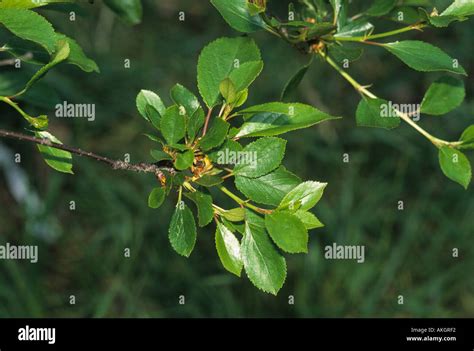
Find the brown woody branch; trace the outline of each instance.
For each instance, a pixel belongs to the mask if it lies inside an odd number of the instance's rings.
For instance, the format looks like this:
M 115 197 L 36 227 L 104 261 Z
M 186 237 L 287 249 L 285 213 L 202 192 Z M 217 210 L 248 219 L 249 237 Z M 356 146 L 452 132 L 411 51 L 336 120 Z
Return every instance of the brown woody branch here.
M 0 129 L 0 137 L 8 138 L 22 141 L 26 141 L 62 150 L 67 151 L 73 154 L 90 158 L 108 165 L 115 170 L 123 170 L 146 173 L 152 173 L 160 178 L 164 176 L 163 171 L 166 171 L 172 174 L 175 173 L 175 169 L 167 167 L 160 167 L 156 164 L 144 163 L 136 163 L 136 164 L 125 162 L 121 160 L 115 160 L 73 147 L 61 144 L 55 143 L 48 139 L 40 138 L 10 131 Z

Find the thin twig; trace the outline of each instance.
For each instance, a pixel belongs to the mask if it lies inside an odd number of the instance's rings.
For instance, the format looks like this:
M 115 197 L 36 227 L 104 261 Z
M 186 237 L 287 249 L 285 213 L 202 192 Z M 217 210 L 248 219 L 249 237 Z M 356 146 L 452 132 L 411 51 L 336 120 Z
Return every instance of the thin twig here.
M 76 155 L 90 158 L 108 165 L 115 170 L 124 170 L 145 173 L 152 173 L 159 177 L 164 176 L 163 171 L 166 171 L 174 175 L 175 171 L 173 168 L 165 167 L 160 167 L 155 164 L 143 163 L 130 163 L 120 160 L 115 160 L 90 152 L 62 144 L 55 143 L 48 139 L 40 138 L 1 129 L 0 130 L 0 137 L 8 138 L 22 141 L 26 141 L 66 151 Z
M 207 132 L 210 119 L 212 114 L 213 108 L 209 108 L 205 121 L 204 127 L 202 133 L 202 137 L 204 137 L 205 136 Z
M 16 58 L 12 58 L 3 60 L 0 61 L 0 66 L 12 66 L 16 64 L 18 60 L 22 61 L 24 60 L 28 60 L 33 58 L 33 54 L 31 52 L 27 52 L 22 56 Z
M 412 127 L 425 137 L 432 143 L 437 147 L 445 146 L 458 147 L 462 142 L 451 142 L 440 139 L 432 135 L 424 129 L 411 119 L 409 115 L 400 111 L 395 110 L 397 114 L 401 119 Z M 360 84 L 330 58 L 329 56 L 322 53 L 318 54 L 331 66 L 344 78 L 361 94 L 366 96 L 372 99 L 377 99 L 378 97 L 367 89 L 367 86 L 363 86 Z

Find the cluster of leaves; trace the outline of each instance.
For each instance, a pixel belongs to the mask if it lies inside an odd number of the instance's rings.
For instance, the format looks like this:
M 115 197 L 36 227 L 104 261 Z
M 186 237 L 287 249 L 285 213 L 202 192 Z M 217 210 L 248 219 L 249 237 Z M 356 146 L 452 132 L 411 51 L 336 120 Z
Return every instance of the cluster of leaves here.
M 251 282 L 263 291 L 276 294 L 286 279 L 286 265 L 283 253 L 307 253 L 309 230 L 324 226 L 310 211 L 322 197 L 326 183 L 302 180 L 281 165 L 287 144 L 278 135 L 336 118 L 308 105 L 288 102 L 292 92 L 300 83 L 316 55 L 332 66 L 363 95 L 355 114 L 358 125 L 391 129 L 397 127 L 402 119 L 422 133 L 439 149 L 439 161 L 445 175 L 467 188 L 471 178 L 471 166 L 461 150 L 474 148 L 474 126 L 467 127 L 458 142 L 448 142 L 434 137 L 415 124 L 408 115 L 395 109 L 393 118 L 383 118 L 379 110 L 389 102 L 375 96 L 346 73 L 339 65 L 361 58 L 362 49 L 353 44 L 369 44 L 384 48 L 413 69 L 424 72 L 443 71 L 453 74 L 466 75 L 465 70 L 454 59 L 437 47 L 421 41 L 374 42 L 374 40 L 430 26 L 445 27 L 474 14 L 474 2 L 457 0 L 439 15 L 436 11 L 428 11 L 426 1 L 375 0 L 364 12 L 349 17 L 350 3 L 344 0 L 304 0 L 290 7 L 291 20 L 285 21 L 268 15 L 267 0 L 210 0 L 227 22 L 238 31 L 249 33 L 264 29 L 311 55 L 311 61 L 300 69 L 284 88 L 280 101 L 242 108 L 248 97 L 250 86 L 264 68 L 260 53 L 254 41 L 248 38 L 220 38 L 203 49 L 198 62 L 198 87 L 203 103 L 190 90 L 178 84 L 171 89 L 173 105 L 166 107 L 158 94 L 143 89 L 138 95 L 136 102 L 139 113 L 156 130 L 146 136 L 159 145 L 150 154 L 163 171 L 157 173 L 159 184 L 148 196 L 149 207 L 159 208 L 167 196 L 177 193 L 177 203 L 169 228 L 169 240 L 175 251 L 187 258 L 193 251 L 197 237 L 196 220 L 186 200 L 193 202 L 197 210 L 197 226 L 204 227 L 215 221 L 217 253 L 225 269 L 239 277 L 244 268 Z M 74 40 L 55 30 L 50 22 L 33 9 L 56 3 L 73 3 L 73 0 L 2 0 L 0 4 L 0 25 L 13 35 L 0 51 L 40 67 L 23 88 L 12 94 L 0 91 L 0 100 L 14 108 L 28 123 L 36 136 L 60 143 L 55 136 L 46 131 L 48 119 L 45 115 L 34 117 L 24 112 L 15 100 L 23 95 L 51 69 L 61 63 L 74 64 L 86 72 L 99 72 L 96 63 L 87 57 Z M 426 93 L 419 112 L 430 115 L 443 115 L 461 104 L 465 94 L 463 81 L 449 75 L 436 80 Z M 142 15 L 141 1 L 137 0 L 105 0 L 106 4 L 125 21 L 132 24 L 138 23 Z M 72 154 L 40 144 L 39 150 L 53 169 L 72 174 Z M 383 16 L 408 26 L 375 35 L 371 19 Z M 214 203 L 213 196 L 218 190 L 236 202 L 236 208 L 225 209 Z M 35 52 L 32 58 L 25 52 Z
M 275 136 L 291 131 L 312 126 L 320 122 L 336 118 L 305 104 L 276 102 L 236 110 L 246 102 L 249 92 L 248 88 L 261 72 L 263 65 L 258 47 L 252 39 L 242 38 L 221 38 L 211 43 L 203 49 L 198 62 L 198 87 L 205 106 L 201 106 L 199 100 L 190 90 L 178 84 L 171 89 L 170 95 L 174 105 L 166 107 L 160 97 L 151 91 L 143 90 L 139 93 L 136 100 L 138 111 L 157 131 L 146 135 L 158 144 L 159 148 L 151 150 L 151 155 L 159 165 L 170 166 L 171 170 L 160 176 L 160 186 L 152 190 L 149 196 L 149 207 L 158 208 L 173 188 L 178 192 L 177 204 L 169 228 L 169 241 L 179 255 L 190 256 L 197 238 L 195 218 L 184 199 L 188 199 L 196 205 L 198 226 L 203 227 L 215 220 L 216 226 L 215 242 L 218 255 L 225 269 L 240 277 L 243 267 L 254 285 L 266 292 L 276 294 L 283 284 L 286 276 L 286 264 L 282 252 L 293 253 L 307 253 L 308 230 L 324 226 L 310 211 L 322 197 L 326 183 L 311 181 L 305 182 L 282 166 L 287 141 Z M 213 189 L 224 193 L 236 202 L 236 208 L 224 209 L 214 203 L 212 195 Z M 245 200 L 227 188 L 226 181 L 244 195 Z M 241 143 L 251 138 L 257 138 L 251 142 Z M 242 235 L 240 241 L 236 234 Z
M 99 72 L 99 68 L 95 62 L 86 56 L 84 52 L 77 42 L 63 34 L 56 31 L 48 20 L 33 10 L 42 6 L 65 1 L 25 1 L 4 0 L 0 2 L 0 25 L 12 34 L 0 50 L 24 62 L 40 67 L 24 86 L 13 94 L 8 91 L 0 91 L 0 100 L 10 105 L 28 122 L 32 132 L 38 137 L 48 139 L 53 142 L 61 143 L 56 137 L 45 130 L 48 126 L 48 116 L 42 115 L 33 117 L 24 112 L 15 100 L 20 98 L 53 68 L 63 62 L 77 66 L 85 72 Z M 57 171 L 68 173 L 72 173 L 72 155 L 68 152 L 44 146 L 37 146 L 47 164 Z M 31 57 L 25 53 L 34 53 Z
M 221 38 L 208 45 L 201 53 L 198 64 L 198 87 L 204 104 L 188 89 L 178 84 L 171 89 L 172 106 L 166 107 L 160 97 L 151 91 L 143 90 L 137 96 L 136 103 L 140 115 L 154 127 L 155 133 L 146 135 L 159 145 L 150 154 L 163 171 L 156 173 L 160 185 L 151 191 L 148 201 L 150 207 L 158 209 L 170 193 L 178 193 L 177 205 L 169 226 L 169 238 L 171 245 L 179 254 L 188 257 L 193 250 L 197 235 L 195 218 L 187 203 L 188 199 L 196 205 L 198 227 L 208 226 L 214 218 L 216 225 L 216 249 L 224 267 L 239 277 L 244 268 L 253 284 L 264 291 L 276 294 L 286 279 L 286 263 L 282 253 L 306 253 L 309 239 L 308 230 L 324 226 L 310 211 L 322 197 L 326 183 L 303 181 L 281 165 L 286 150 L 286 141 L 275 136 L 291 131 L 312 126 L 320 122 L 336 118 L 305 104 L 277 102 L 242 108 L 248 97 L 249 87 L 263 69 L 260 52 L 254 41 L 248 38 Z M 60 143 L 57 138 L 46 130 L 48 123 L 47 116 L 32 117 L 26 114 L 15 100 L 23 95 L 50 70 L 61 62 L 73 64 L 87 72 L 100 72 L 96 63 L 87 57 L 74 40 L 56 31 L 48 20 L 33 10 L 48 4 L 74 1 L 4 1 L 0 3 L 0 24 L 13 35 L 1 51 L 40 67 L 23 88 L 13 94 L 4 94 L 0 98 L 23 116 L 36 136 Z M 72 156 L 69 152 L 39 144 L 39 149 L 49 166 L 61 172 L 72 173 Z M 129 23 L 135 23 L 141 16 L 141 7 L 132 7 L 140 1 L 105 1 L 108 5 Z M 236 202 L 236 208 L 224 209 L 214 203 L 212 193 L 215 189 L 224 193 Z M 224 186 L 227 181 L 243 195 L 238 195 Z M 40 52 L 32 57 L 24 56 L 25 52 Z
M 297 48 L 311 55 L 317 55 L 336 69 L 362 96 L 356 111 L 356 121 L 358 126 L 392 129 L 398 127 L 401 119 L 417 129 L 438 148 L 440 165 L 443 172 L 447 177 L 467 188 L 471 180 L 471 165 L 461 150 L 473 149 L 474 139 L 474 125 L 469 126 L 462 134 L 459 141 L 449 142 L 436 138 L 415 124 L 406 113 L 393 108 L 390 115 L 394 117 L 387 118 L 381 111 L 385 107 L 390 106 L 389 102 L 374 95 L 366 87 L 359 84 L 341 68 L 362 57 L 363 48 L 360 44 L 381 47 L 395 56 L 412 69 L 423 72 L 431 72 L 442 71 L 459 75 L 467 75 L 463 67 L 453 58 L 439 48 L 423 41 L 409 40 L 386 42 L 376 42 L 372 40 L 388 38 L 406 32 L 431 27 L 446 27 L 452 23 L 466 20 L 469 16 L 474 15 L 474 0 L 456 0 L 440 14 L 436 8 L 430 8 L 430 1 L 426 0 L 372 0 L 360 13 L 350 13 L 355 4 L 345 0 L 303 0 L 296 4 L 290 4 L 288 13 L 289 21 L 284 21 L 270 14 L 268 0 L 210 0 L 231 27 L 241 32 L 250 33 L 261 30 L 265 30 L 283 39 Z M 463 81 L 448 74 L 435 81 L 429 88 L 421 104 L 420 111 L 414 112 L 428 115 L 443 115 L 458 107 L 463 101 L 465 94 Z M 282 100 L 287 99 L 305 76 L 310 64 L 301 67 L 289 81 L 282 94 Z M 372 23 L 374 19 L 387 19 L 403 26 L 388 32 L 374 34 L 375 28 Z
M 95 62 L 86 56 L 83 50 L 75 40 L 55 30 L 53 26 L 45 17 L 34 11 L 45 6 L 68 6 L 66 10 L 75 11 L 75 0 L 1 0 L 0 5 L 0 28 L 2 27 L 10 33 L 9 40 L 0 47 L 0 51 L 12 56 L 25 63 L 40 67 L 24 86 L 17 91 L 12 92 L 6 87 L 4 91 L 0 90 L 0 100 L 10 105 L 28 122 L 32 132 L 38 137 L 47 139 L 56 143 L 62 142 L 46 130 L 48 126 L 48 119 L 47 115 L 31 116 L 24 111 L 15 100 L 20 99 L 42 78 L 54 67 L 62 62 L 74 65 L 86 72 L 99 72 L 99 68 Z M 141 21 L 142 9 L 140 0 L 128 0 L 124 1 L 110 0 L 105 0 L 105 4 L 127 23 L 136 24 Z M 70 152 L 39 145 L 38 148 L 48 165 L 59 172 L 72 173 L 72 156 Z

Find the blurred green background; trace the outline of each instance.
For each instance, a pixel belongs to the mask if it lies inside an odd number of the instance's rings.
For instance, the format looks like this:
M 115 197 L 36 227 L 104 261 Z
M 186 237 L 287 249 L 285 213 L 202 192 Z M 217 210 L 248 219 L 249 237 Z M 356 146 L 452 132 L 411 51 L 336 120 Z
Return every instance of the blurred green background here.
M 392 132 L 356 127 L 354 115 L 359 96 L 346 82 L 322 62 L 315 62 L 299 89 L 296 99 L 345 118 L 290 134 L 285 165 L 303 178 L 330 182 L 325 195 L 314 211 L 327 227 L 310 232 L 309 255 L 287 255 L 288 279 L 277 297 L 260 292 L 244 276 L 241 280 L 223 270 L 214 248 L 214 225 L 199 231 L 197 245 L 189 260 L 176 255 L 168 243 L 167 230 L 174 199 L 157 211 L 147 208 L 147 194 L 157 183 L 153 177 L 114 171 L 96 162 L 75 157 L 75 176 L 56 173 L 47 167 L 33 145 L 0 139 L 0 243 L 39 244 L 39 262 L 0 261 L 0 317 L 389 317 L 472 317 L 474 313 L 474 199 L 472 186 L 466 191 L 443 176 L 438 166 L 436 149 L 406 124 Z M 200 50 L 209 42 L 221 36 L 238 36 L 207 1 L 145 0 L 143 23 L 132 27 L 121 22 L 104 6 L 86 4 L 75 22 L 70 22 L 66 12 L 44 9 L 40 11 L 61 31 L 76 39 L 101 68 L 101 74 L 88 74 L 66 64 L 51 72 L 30 96 L 25 109 L 33 114 L 41 112 L 50 115 L 50 130 L 66 143 L 115 158 L 130 154 L 132 162 L 152 161 L 148 153 L 153 144 L 141 134 L 151 129 L 135 110 L 135 96 L 141 88 L 155 90 L 169 103 L 168 91 L 177 81 L 196 92 L 196 63 Z M 463 106 L 443 117 L 422 117 L 421 125 L 438 137 L 455 140 L 474 119 L 474 58 L 472 49 L 474 21 L 453 24 L 446 30 L 429 29 L 422 33 L 407 33 L 399 38 L 415 38 L 432 42 L 459 60 L 471 77 L 466 78 L 467 98 Z M 415 72 L 381 49 L 369 47 L 362 59 L 352 64 L 348 71 L 363 83 L 372 84 L 376 94 L 398 103 L 419 103 L 428 85 L 440 75 Z M 278 100 L 285 82 L 308 58 L 264 32 L 253 35 L 261 49 L 266 68 L 251 89 L 248 105 Z M 96 120 L 54 118 L 54 104 L 65 100 L 72 103 L 96 103 Z M 366 263 L 324 259 L 324 247 L 335 242 L 342 245 L 365 245 Z M 1 128 L 22 131 L 26 125 L 9 107 L 1 106 Z M 0 84 L 6 84 L 3 77 L 20 72 L 4 65 L 0 70 Z M 377 31 L 395 27 L 394 23 L 375 21 Z M 276 12 L 284 13 L 286 1 L 274 1 Z M 12 164 L 12 154 L 21 153 L 22 163 Z M 450 1 L 434 1 L 442 10 Z M 178 12 L 185 11 L 185 22 L 178 21 Z M 131 69 L 124 69 L 124 59 L 131 59 Z M 124 248 L 131 248 L 131 258 L 124 258 Z M 459 248 L 459 258 L 452 258 L 452 248 Z M 76 305 L 69 305 L 69 295 L 76 295 Z M 69 210 L 70 201 L 76 201 L 76 211 Z M 25 77 L 35 67 L 24 66 Z M 399 201 L 404 201 L 404 211 L 396 209 Z M 404 305 L 397 304 L 398 295 L 404 296 Z M 343 163 L 343 154 L 349 154 L 350 163 Z M 226 198 L 219 197 L 219 203 L 231 205 Z M 177 303 L 180 295 L 185 296 L 185 305 Z M 288 304 L 289 295 L 294 295 L 295 305 Z

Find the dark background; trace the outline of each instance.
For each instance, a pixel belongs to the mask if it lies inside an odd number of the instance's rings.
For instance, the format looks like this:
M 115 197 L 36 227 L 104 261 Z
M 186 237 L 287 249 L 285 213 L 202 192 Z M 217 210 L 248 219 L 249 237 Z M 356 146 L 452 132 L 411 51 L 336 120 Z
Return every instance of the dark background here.
M 438 166 L 436 148 L 406 124 L 393 131 L 356 128 L 354 115 L 359 96 L 341 77 L 322 62 L 316 61 L 297 92 L 297 100 L 345 118 L 290 134 L 285 165 L 303 178 L 330 182 L 325 195 L 314 211 L 327 227 L 311 232 L 309 255 L 287 255 L 288 279 L 277 297 L 260 292 L 244 277 L 240 280 L 223 269 L 215 251 L 213 225 L 199 232 L 195 249 L 189 260 L 177 255 L 168 244 L 167 229 L 174 202 L 171 198 L 159 211 L 147 208 L 147 194 L 156 184 L 154 177 L 115 171 L 89 159 L 74 158 L 75 176 L 57 173 L 47 167 L 33 145 L 0 139 L 0 242 L 39 245 L 39 262 L 0 261 L 0 317 L 369 317 L 465 317 L 474 315 L 474 220 L 474 200 L 472 186 L 467 190 L 445 178 Z M 221 36 L 238 36 L 207 1 L 146 0 L 142 24 L 130 28 L 99 3 L 82 6 L 84 13 L 71 23 L 66 13 L 44 9 L 40 11 L 61 31 L 76 39 L 101 68 L 101 74 L 86 74 L 73 66 L 63 65 L 51 72 L 23 106 L 30 114 L 49 113 L 51 131 L 66 143 L 115 158 L 130 154 L 132 162 L 152 161 L 148 153 L 153 144 L 141 134 L 152 130 L 136 111 L 135 98 L 140 88 L 155 90 L 169 104 L 168 90 L 178 81 L 196 92 L 196 65 L 199 52 L 209 42 Z M 372 84 L 375 94 L 398 103 L 419 103 L 427 87 L 440 74 L 415 72 L 382 49 L 369 47 L 362 59 L 354 63 L 348 71 L 362 83 Z M 251 88 L 248 105 L 278 100 L 285 82 L 308 58 L 265 32 L 253 35 L 262 51 L 266 69 Z M 397 38 L 426 40 L 458 58 L 470 76 L 474 75 L 473 44 L 473 20 L 452 25 L 447 29 L 428 29 L 423 33 L 407 33 Z M 443 117 L 422 116 L 421 125 L 438 137 L 455 141 L 474 118 L 473 79 L 466 77 L 467 99 L 461 107 Z M 324 260 L 324 246 L 334 242 L 344 245 L 365 245 L 366 263 Z M 96 103 L 97 120 L 54 118 L 54 104 L 65 100 L 72 103 Z M 26 124 L 8 106 L 1 106 L 1 128 L 22 131 Z M 7 84 L 12 68 L 0 67 L 0 88 Z M 391 22 L 375 22 L 378 32 L 396 27 Z M 12 164 L 12 153 L 21 153 L 22 163 Z M 274 1 L 278 12 L 285 8 L 285 2 Z M 185 11 L 186 21 L 178 21 L 178 11 Z M 132 258 L 124 258 L 124 248 L 131 248 Z M 37 66 L 24 65 L 25 76 Z M 452 258 L 452 248 L 459 248 L 459 258 Z M 69 305 L 69 295 L 76 295 L 76 305 Z M 123 61 L 130 58 L 131 69 L 124 69 Z M 350 163 L 342 163 L 344 152 L 350 155 Z M 450 1 L 435 1 L 442 10 Z M 398 200 L 404 201 L 405 210 L 397 210 Z M 76 201 L 76 211 L 69 210 L 69 201 Z M 179 295 L 185 295 L 186 304 L 178 305 Z M 397 304 L 397 296 L 404 295 L 404 305 Z M 289 295 L 295 296 L 295 305 L 288 304 Z

